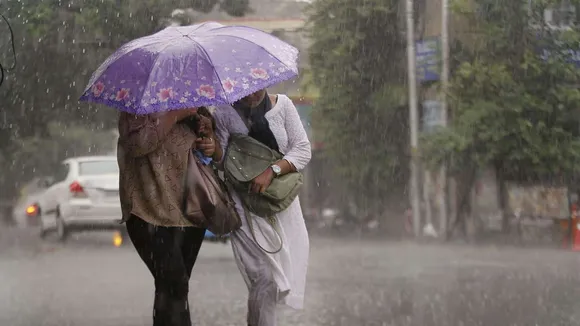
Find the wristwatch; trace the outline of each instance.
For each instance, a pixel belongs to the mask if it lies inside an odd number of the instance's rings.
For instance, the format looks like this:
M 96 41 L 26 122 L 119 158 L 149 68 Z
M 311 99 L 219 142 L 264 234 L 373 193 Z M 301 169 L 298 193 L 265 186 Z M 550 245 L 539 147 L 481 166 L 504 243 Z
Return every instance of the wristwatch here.
M 271 165 L 271 169 L 272 169 L 276 177 L 280 176 L 281 172 L 282 172 L 281 167 L 275 164 L 273 165 Z

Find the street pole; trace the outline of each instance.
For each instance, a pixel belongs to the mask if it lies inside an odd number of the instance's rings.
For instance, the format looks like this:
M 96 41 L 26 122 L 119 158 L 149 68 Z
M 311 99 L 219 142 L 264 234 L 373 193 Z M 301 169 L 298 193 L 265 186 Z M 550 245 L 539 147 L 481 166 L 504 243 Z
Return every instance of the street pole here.
M 413 230 L 416 237 L 420 236 L 421 224 L 419 193 L 419 178 L 418 174 L 419 170 L 418 158 L 418 120 L 417 97 L 416 72 L 416 59 L 415 46 L 414 23 L 414 17 L 413 0 L 406 0 L 406 16 L 407 38 L 408 81 L 409 83 L 409 117 L 410 139 L 411 158 L 410 167 L 410 192 L 409 192 L 413 221 Z
M 438 232 L 433 228 L 432 218 L 433 212 L 432 214 L 431 196 L 432 178 L 430 169 L 425 168 L 423 171 L 423 201 L 424 207 L 425 221 L 423 231 L 423 235 L 435 236 L 433 231 Z
M 449 87 L 449 37 L 448 33 L 449 17 L 449 0 L 442 0 L 441 38 L 442 56 L 441 89 L 441 122 L 443 128 L 447 127 L 448 122 L 447 105 L 447 95 Z M 447 173 L 445 164 L 442 164 L 439 172 L 439 192 L 438 190 L 439 202 L 440 234 L 446 235 L 448 222 L 447 199 Z

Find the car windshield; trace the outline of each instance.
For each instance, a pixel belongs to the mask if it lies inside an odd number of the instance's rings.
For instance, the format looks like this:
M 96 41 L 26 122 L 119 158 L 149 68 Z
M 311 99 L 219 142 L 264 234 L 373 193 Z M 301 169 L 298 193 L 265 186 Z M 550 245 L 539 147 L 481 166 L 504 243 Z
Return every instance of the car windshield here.
M 95 161 L 79 162 L 79 175 L 93 175 L 114 174 L 118 174 L 119 172 L 118 166 L 116 161 L 112 160 L 104 160 L 100 161 Z

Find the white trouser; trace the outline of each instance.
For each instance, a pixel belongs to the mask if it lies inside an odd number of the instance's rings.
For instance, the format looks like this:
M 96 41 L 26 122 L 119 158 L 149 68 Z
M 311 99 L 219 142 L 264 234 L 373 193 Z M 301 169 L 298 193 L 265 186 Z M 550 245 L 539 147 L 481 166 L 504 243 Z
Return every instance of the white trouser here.
M 277 321 L 276 313 L 278 294 L 278 289 L 273 277 L 271 267 L 265 256 L 268 254 L 261 250 L 253 240 L 243 231 L 237 231 L 231 236 L 231 240 L 234 256 L 239 269 L 248 287 L 249 292 L 247 321 L 249 326 L 277 326 Z

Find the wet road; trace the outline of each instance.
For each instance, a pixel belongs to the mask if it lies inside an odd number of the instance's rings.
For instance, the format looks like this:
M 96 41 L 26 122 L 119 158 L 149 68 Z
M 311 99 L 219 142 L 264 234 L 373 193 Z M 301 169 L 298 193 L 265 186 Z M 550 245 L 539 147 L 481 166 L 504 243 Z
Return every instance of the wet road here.
M 552 250 L 482 247 L 434 246 L 374 241 L 363 241 L 313 238 L 306 307 L 302 312 L 284 311 L 280 319 L 280 326 L 345 325 L 410 326 L 527 325 L 565 326 L 580 325 L 580 254 Z M 50 241 L 43 243 L 27 232 L 7 232 L 3 229 L 0 233 L 0 326 L 149 326 L 152 301 L 152 282 L 149 274 L 131 247 L 113 248 L 110 234 L 79 235 L 63 246 Z M 245 303 L 245 287 L 233 261 L 229 245 L 209 244 L 204 246 L 191 281 L 191 303 L 196 325 L 244 325 Z

